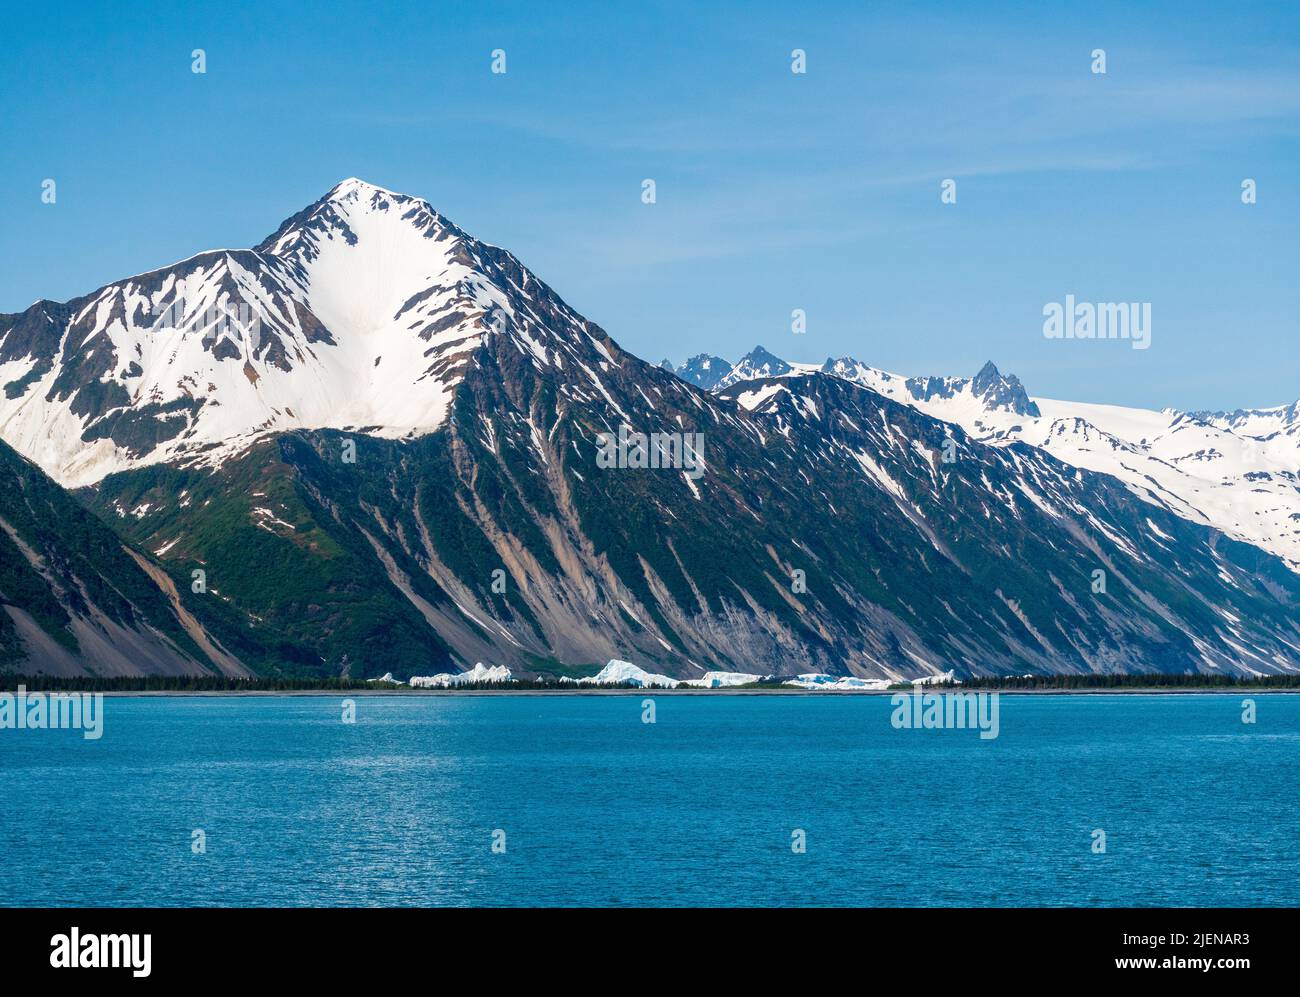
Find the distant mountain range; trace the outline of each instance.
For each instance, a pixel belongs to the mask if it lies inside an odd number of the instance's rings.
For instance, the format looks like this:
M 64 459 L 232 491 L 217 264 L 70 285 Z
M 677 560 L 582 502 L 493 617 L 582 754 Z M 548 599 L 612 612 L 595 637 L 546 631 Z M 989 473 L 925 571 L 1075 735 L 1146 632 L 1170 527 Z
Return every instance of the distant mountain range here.
M 1164 410 L 1156 411 L 1030 397 L 1017 377 L 1000 373 L 990 361 L 973 377 L 904 377 L 873 368 L 853 358 L 827 359 L 822 365 L 787 363 L 760 346 L 734 365 L 719 357 L 696 356 L 675 369 L 679 376 L 711 391 L 721 391 L 737 383 L 767 376 L 805 376 L 815 371 L 843 378 L 946 422 L 961 426 L 977 440 L 996 446 L 1014 442 L 1030 443 L 1072 465 L 1108 474 L 1140 490 L 1148 501 L 1277 555 L 1300 572 L 1300 401 L 1287 406 L 1226 412 Z
M 523 674 L 587 675 L 613 657 L 686 679 L 714 671 L 904 678 L 930 674 L 1135 671 L 1265 673 L 1300 670 L 1300 516 L 1297 407 L 1226 414 L 1151 412 L 1037 399 L 990 363 L 972 378 L 903 378 L 849 359 L 791 364 L 760 348 L 735 364 L 703 354 L 674 369 L 641 361 L 573 310 L 508 252 L 476 241 L 421 200 L 351 179 L 295 215 L 255 249 L 210 251 L 64 303 L 41 301 L 0 321 L 0 468 L 6 497 L 0 508 L 0 668 L 68 674 L 185 671 L 412 676 L 489 663 Z

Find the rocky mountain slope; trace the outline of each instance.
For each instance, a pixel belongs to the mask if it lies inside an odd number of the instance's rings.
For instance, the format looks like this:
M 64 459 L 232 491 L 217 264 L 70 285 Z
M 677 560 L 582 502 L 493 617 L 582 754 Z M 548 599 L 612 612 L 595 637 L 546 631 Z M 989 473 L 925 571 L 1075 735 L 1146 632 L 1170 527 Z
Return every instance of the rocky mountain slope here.
M 0 442 L 0 670 L 63 675 L 123 675 L 147 672 L 162 674 L 250 674 L 238 661 L 222 648 L 186 605 L 177 586 L 154 562 L 125 546 L 111 530 L 30 462 Z
M 869 384 L 867 375 L 788 364 L 765 352 L 721 375 L 712 393 L 625 352 L 506 252 L 474 240 L 417 199 L 347 180 L 252 250 L 212 252 L 59 306 L 47 302 L 0 320 L 0 433 L 54 473 L 180 586 L 201 569 L 209 582 L 194 611 L 217 641 L 248 668 L 361 676 L 427 674 L 478 662 L 562 674 L 617 658 L 686 678 L 714 670 L 788 674 L 811 671 L 893 678 L 942 673 L 1136 670 L 1266 672 L 1300 669 L 1300 579 L 1276 559 L 1144 500 L 1114 477 L 1087 472 L 1006 437 L 984 442 L 924 406 L 970 403 L 1017 420 L 1039 418 L 1020 384 L 988 367 L 973 379 Z
M 1300 565 L 1300 404 L 1228 413 L 1158 411 L 1030 397 L 1015 375 L 1002 375 L 991 362 L 973 377 L 905 377 L 875 368 L 852 358 L 828 359 L 822 364 L 787 363 L 761 347 L 727 369 L 713 390 L 721 390 L 756 376 L 799 376 L 816 370 L 847 379 L 965 430 L 986 444 L 1028 443 L 1073 465 L 1113 476 L 1135 488 L 1153 504 L 1283 558 L 1297 572 Z

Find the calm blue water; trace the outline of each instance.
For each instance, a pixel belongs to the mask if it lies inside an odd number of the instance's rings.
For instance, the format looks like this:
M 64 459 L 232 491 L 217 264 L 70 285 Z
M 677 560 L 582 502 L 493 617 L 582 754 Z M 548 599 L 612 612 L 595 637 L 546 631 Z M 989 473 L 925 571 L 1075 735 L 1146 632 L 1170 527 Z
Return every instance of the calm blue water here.
M 0 903 L 11 905 L 748 904 L 1019 905 L 1028 904 L 1263 905 L 1300 903 L 1300 696 L 1257 696 L 1258 723 L 1241 724 L 1241 696 L 1007 696 L 1001 697 L 1001 737 L 981 742 L 973 731 L 895 731 L 887 697 L 657 696 L 657 724 L 642 724 L 639 696 L 357 698 L 357 724 L 340 723 L 341 696 L 257 698 L 118 698 L 106 700 L 105 736 L 93 743 L 73 731 L 0 731 Z M 191 854 L 191 831 L 206 831 L 207 854 Z M 1091 831 L 1107 831 L 1107 854 L 1093 855 Z M 806 831 L 807 853 L 790 851 L 794 828 Z M 492 831 L 505 830 L 506 853 L 492 854 Z

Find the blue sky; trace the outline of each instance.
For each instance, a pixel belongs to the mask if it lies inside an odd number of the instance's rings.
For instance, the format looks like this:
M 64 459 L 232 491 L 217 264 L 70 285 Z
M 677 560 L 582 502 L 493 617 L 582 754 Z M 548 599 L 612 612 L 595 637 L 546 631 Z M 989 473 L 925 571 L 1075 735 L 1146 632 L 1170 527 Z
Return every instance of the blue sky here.
M 179 4 L 136 9 L 120 4 L 14 8 L 0 15 L 7 58 L 0 60 L 0 311 L 20 310 L 39 297 L 64 299 L 207 248 L 253 245 L 339 180 L 352 175 L 426 199 L 474 236 L 504 246 L 627 348 L 652 360 L 709 351 L 734 359 L 758 343 L 794 361 L 848 355 L 906 374 L 972 373 L 989 358 L 1041 396 L 1188 408 L 1280 404 L 1300 397 L 1300 7 L 1274 3 L 524 4 Z M 1044 339 L 1042 308 L 1069 293 L 1081 300 L 1151 302 L 1152 347 Z M 1257 180 L 1258 204 L 1241 204 L 1242 179 Z M 957 180 L 957 204 L 940 203 L 942 179 Z M 807 51 L 807 74 L 789 72 L 793 48 Z M 505 49 L 508 73 L 490 73 L 490 52 Z M 57 204 L 40 203 L 44 178 L 57 180 Z M 807 334 L 790 332 L 793 308 L 807 311 Z M 207 74 L 191 73 L 192 49 L 206 49 Z M 1107 74 L 1090 72 L 1092 49 L 1106 50 Z M 657 181 L 657 204 L 641 203 L 642 179 Z

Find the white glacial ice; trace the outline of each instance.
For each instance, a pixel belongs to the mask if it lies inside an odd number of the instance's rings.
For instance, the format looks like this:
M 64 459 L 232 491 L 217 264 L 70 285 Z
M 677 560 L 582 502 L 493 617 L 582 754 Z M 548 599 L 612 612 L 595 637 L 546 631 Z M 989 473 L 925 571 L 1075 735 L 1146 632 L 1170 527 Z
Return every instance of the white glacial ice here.
M 467 671 L 460 673 L 441 673 L 430 676 L 412 676 L 408 684 L 414 688 L 448 688 L 470 684 L 481 683 L 499 684 L 514 681 L 510 669 L 503 665 L 486 667 L 480 661 Z

